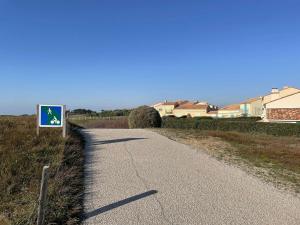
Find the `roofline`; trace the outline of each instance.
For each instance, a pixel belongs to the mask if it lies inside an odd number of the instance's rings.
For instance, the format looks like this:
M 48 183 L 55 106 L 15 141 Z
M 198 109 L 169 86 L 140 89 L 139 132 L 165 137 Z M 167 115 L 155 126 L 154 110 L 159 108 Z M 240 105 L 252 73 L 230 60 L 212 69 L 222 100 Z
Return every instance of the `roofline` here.
M 221 111 L 240 111 L 240 109 L 219 109 L 218 112 Z
M 230 106 L 240 105 L 239 106 L 239 108 L 241 104 L 244 104 L 242 103 L 238 103 L 234 104 L 231 104 L 223 107 L 218 110 L 229 110 L 224 108 L 226 108 Z M 235 108 L 235 110 L 236 110 L 236 109 Z
M 176 108 L 172 111 L 177 110 L 207 110 L 207 108 L 201 109 L 196 109 L 182 108 Z
M 300 91 L 300 89 L 296 87 L 288 86 L 286 89 L 287 89 L 291 88 L 296 89 Z M 270 93 L 265 95 L 262 97 L 266 97 L 272 95 L 272 93 Z M 283 88 L 278 90 L 280 91 L 279 92 L 283 90 L 286 90 Z
M 266 105 L 273 102 L 280 100 L 284 98 L 289 97 L 293 95 L 298 94 L 300 93 L 300 91 L 296 92 L 292 94 L 279 98 L 268 102 L 263 105 Z
M 260 100 L 262 100 L 264 96 L 260 96 L 258 97 L 250 98 L 245 101 L 240 103 L 241 104 L 247 104 Z M 252 101 L 249 101 L 250 100 Z

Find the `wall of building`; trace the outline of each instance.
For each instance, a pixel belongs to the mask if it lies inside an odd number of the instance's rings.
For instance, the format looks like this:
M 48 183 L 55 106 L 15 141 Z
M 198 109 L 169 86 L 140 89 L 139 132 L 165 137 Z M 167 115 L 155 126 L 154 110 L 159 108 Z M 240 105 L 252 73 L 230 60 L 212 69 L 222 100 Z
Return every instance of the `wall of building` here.
M 279 99 L 273 102 L 266 104 L 266 108 L 268 109 L 275 108 L 300 108 L 300 92 L 299 93 L 280 99 Z
M 287 109 L 281 108 L 282 109 L 276 108 L 269 108 L 271 109 L 267 109 L 267 119 L 270 120 L 287 120 L 300 121 L 300 109 L 290 109 L 292 108 Z
M 220 118 L 231 118 L 240 117 L 242 113 L 241 114 L 240 110 L 219 110 L 218 113 L 217 117 Z
M 284 97 L 295 93 L 299 92 L 299 89 L 294 88 L 290 87 L 291 88 L 287 88 L 280 90 L 278 94 L 270 94 L 263 97 L 263 104 L 265 104 L 276 99 Z
M 250 105 L 250 116 L 257 117 L 261 117 L 263 112 L 263 106 L 262 101 L 260 98 L 259 100 L 251 102 Z
M 174 105 L 157 105 L 159 106 L 154 106 L 154 107 L 159 113 L 161 117 L 166 116 L 173 115 Z
M 250 112 L 251 114 L 250 109 L 250 104 L 244 103 L 245 104 L 241 104 L 240 107 L 240 113 L 245 116 L 250 116 Z
M 195 109 L 174 109 L 173 114 L 177 117 L 179 117 L 188 116 L 188 115 L 192 117 L 198 117 L 209 116 L 206 111 L 207 110 Z

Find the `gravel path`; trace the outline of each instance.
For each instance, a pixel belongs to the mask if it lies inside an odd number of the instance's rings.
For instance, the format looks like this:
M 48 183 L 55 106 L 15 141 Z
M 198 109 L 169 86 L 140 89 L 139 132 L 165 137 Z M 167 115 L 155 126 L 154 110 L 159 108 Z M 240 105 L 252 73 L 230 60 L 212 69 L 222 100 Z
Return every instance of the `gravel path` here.
M 174 224 L 182 225 L 186 224 L 209 225 L 228 224 L 232 225 L 241 224 L 262 225 L 267 224 L 271 225 L 300 224 L 300 199 L 288 194 L 283 193 L 238 169 L 218 161 L 201 152 L 194 150 L 189 147 L 170 140 L 153 132 L 145 130 L 122 130 L 92 129 L 83 131 L 87 139 L 85 174 L 85 219 L 84 224 L 88 225 L 97 224 L 114 224 L 118 225 L 139 224 L 145 225 L 149 224 L 162 225 Z

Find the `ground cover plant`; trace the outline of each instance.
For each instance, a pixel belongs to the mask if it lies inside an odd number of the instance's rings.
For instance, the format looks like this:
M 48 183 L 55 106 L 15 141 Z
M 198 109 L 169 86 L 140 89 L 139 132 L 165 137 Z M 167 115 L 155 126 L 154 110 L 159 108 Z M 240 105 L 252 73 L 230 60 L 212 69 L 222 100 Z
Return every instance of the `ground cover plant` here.
M 35 117 L 31 116 L 15 117 L 0 117 L 0 184 L 0 224 L 34 224 L 36 219 L 37 203 L 38 199 L 42 167 L 45 165 L 50 165 L 50 175 L 48 193 L 49 202 L 46 217 L 46 224 L 79 224 L 82 211 L 83 178 L 83 140 L 79 133 L 75 129 L 71 129 L 70 135 L 65 141 L 61 136 L 61 129 L 42 129 L 39 137 L 36 136 L 35 129 Z
M 128 117 L 124 116 L 117 116 L 113 117 L 79 117 L 81 118 L 75 117 L 70 117 L 70 119 L 69 120 L 74 124 L 83 128 L 110 128 L 115 129 L 113 128 L 127 129 L 128 127 Z
M 262 134 L 256 134 L 227 131 L 205 131 L 197 129 L 155 129 L 155 131 L 172 139 L 182 143 L 190 145 L 195 148 L 205 152 L 223 161 L 237 165 L 248 172 L 263 179 L 265 181 L 273 183 L 276 187 L 286 189 L 299 196 L 300 190 L 300 138 L 298 137 L 277 136 Z
M 154 108 L 147 106 L 141 106 L 131 111 L 130 115 L 129 113 L 128 122 L 129 128 L 144 128 L 157 127 L 161 127 L 161 118 L 159 114 Z
M 241 118 L 221 119 L 183 118 L 174 118 L 168 117 L 163 119 L 162 123 L 162 127 L 165 128 L 191 129 L 207 130 L 226 131 L 232 131 L 250 133 L 261 133 L 278 136 L 300 136 L 300 124 L 267 123 L 259 122 L 255 122 L 255 118 Z

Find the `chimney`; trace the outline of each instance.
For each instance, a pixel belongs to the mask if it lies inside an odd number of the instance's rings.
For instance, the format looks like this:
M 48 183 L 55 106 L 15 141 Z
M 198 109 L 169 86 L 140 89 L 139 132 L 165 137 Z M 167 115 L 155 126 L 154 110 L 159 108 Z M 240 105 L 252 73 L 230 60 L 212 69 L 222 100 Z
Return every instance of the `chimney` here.
M 169 101 L 165 100 L 165 104 L 166 103 Z
M 275 100 L 279 98 L 279 89 L 277 88 L 272 88 L 271 95 L 271 101 Z

